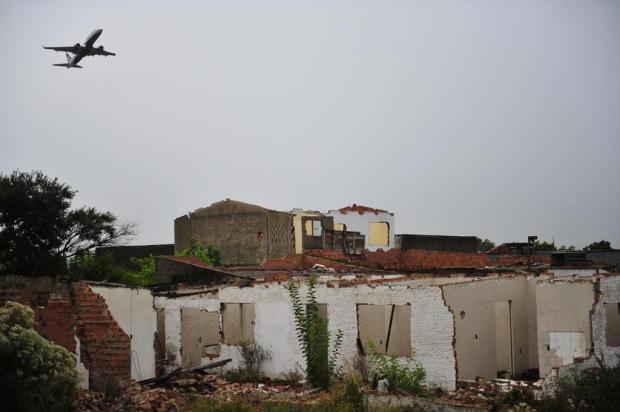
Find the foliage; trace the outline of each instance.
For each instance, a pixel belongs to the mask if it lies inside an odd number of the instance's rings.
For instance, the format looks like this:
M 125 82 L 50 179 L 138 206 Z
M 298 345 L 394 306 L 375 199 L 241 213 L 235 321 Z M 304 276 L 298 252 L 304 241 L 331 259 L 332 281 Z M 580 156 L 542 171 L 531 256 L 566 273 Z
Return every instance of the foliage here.
M 69 260 L 69 274 L 72 279 L 79 280 L 83 279 L 97 281 L 103 281 L 126 284 L 132 286 L 146 286 L 152 283 L 155 271 L 155 257 L 151 255 L 144 258 L 131 258 L 130 262 L 140 268 L 138 271 L 133 271 L 116 264 L 111 254 L 106 254 L 98 256 L 90 252 L 86 252 L 75 256 Z
M 243 361 L 242 365 L 235 369 L 227 371 L 224 374 L 225 378 L 230 381 L 237 382 L 259 382 L 262 378 L 261 369 L 262 363 L 266 360 L 271 359 L 271 352 L 252 340 L 242 340 L 239 344 Z
M 363 382 L 362 377 L 351 369 L 349 368 L 344 377 L 344 386 L 341 398 L 342 402 L 350 406 L 350 409 L 355 412 L 361 412 L 366 411 L 367 407 L 362 390 Z
M 534 242 L 534 250 L 537 251 L 553 251 L 557 250 L 557 248 L 554 243 L 552 243 L 545 241 L 541 241 L 537 240 L 535 241 Z
M 47 276 L 65 273 L 67 259 L 89 251 L 96 247 L 114 244 L 134 234 L 136 228 L 130 224 L 119 224 L 116 217 L 108 212 L 99 212 L 91 206 L 70 210 L 71 202 L 76 193 L 68 186 L 48 177 L 39 171 L 27 172 L 14 171 L 9 175 L 0 174 L 0 274 L 10 274 L 32 276 Z
M 297 384 L 304 379 L 303 373 L 297 366 L 295 367 L 287 370 L 281 373 L 281 380 L 289 384 L 290 385 L 297 385 Z
M 64 411 L 70 409 L 70 405 L 77 386 L 78 374 L 73 357 L 65 348 L 50 343 L 33 330 L 34 314 L 30 308 L 14 302 L 7 302 L 0 310 L 0 409 L 9 411 Z
M 190 247 L 182 250 L 175 255 L 180 256 L 193 256 L 197 257 L 207 265 L 219 265 L 221 260 L 221 255 L 219 250 L 214 246 L 208 245 L 206 249 L 202 246 L 200 242 L 195 239 L 191 239 Z
M 399 389 L 403 390 L 412 395 L 421 396 L 428 396 L 427 392 L 421 385 L 426 376 L 425 369 L 415 359 L 415 354 L 413 351 L 410 356 L 403 361 L 399 360 L 399 357 L 395 354 L 387 355 L 378 351 L 376 346 L 372 341 L 368 341 L 370 351 L 369 355 L 371 367 L 373 373 L 377 379 L 387 379 L 388 383 L 388 391 L 395 392 Z
M 598 368 L 582 370 L 576 367 L 572 367 L 554 379 L 555 397 L 545 399 L 532 405 L 540 412 L 549 411 L 570 411 L 581 412 L 608 411 L 620 405 L 620 365 L 609 367 L 601 360 L 597 358 Z
M 495 247 L 495 243 L 488 239 L 481 240 L 483 239 L 477 238 L 476 238 L 477 244 L 477 252 L 483 253 L 488 251 Z
M 591 250 L 589 251 L 596 250 L 610 250 L 612 249 L 610 241 L 602 240 L 598 242 L 594 242 L 584 247 L 583 250 Z
M 572 251 L 576 249 L 574 245 L 567 246 L 563 245 L 561 246 L 560 246 L 558 250 L 562 251 L 569 250 L 567 251 Z
M 295 320 L 297 338 L 306 361 L 306 374 L 311 385 L 320 388 L 328 388 L 331 378 L 336 372 L 336 361 L 342 342 L 342 331 L 338 331 L 334 340 L 332 352 L 329 356 L 329 334 L 326 320 L 320 316 L 316 295 L 317 276 L 310 276 L 308 282 L 307 305 L 303 305 L 299 292 L 299 288 L 290 280 L 287 286 L 292 303 Z

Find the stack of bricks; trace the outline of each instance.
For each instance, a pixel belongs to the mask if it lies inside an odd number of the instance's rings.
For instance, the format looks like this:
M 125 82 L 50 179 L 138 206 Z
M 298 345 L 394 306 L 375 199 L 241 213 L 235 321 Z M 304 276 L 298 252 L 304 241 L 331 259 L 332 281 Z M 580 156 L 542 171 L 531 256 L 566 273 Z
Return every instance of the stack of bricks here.
M 130 339 L 116 322 L 109 311 L 104 299 L 99 295 L 93 292 L 86 283 L 76 282 L 71 285 L 75 305 L 76 325 L 76 331 L 81 343 L 81 359 L 85 366 L 89 370 L 90 388 L 96 390 L 102 390 L 111 376 L 121 380 L 129 380 L 131 369 L 131 348 Z

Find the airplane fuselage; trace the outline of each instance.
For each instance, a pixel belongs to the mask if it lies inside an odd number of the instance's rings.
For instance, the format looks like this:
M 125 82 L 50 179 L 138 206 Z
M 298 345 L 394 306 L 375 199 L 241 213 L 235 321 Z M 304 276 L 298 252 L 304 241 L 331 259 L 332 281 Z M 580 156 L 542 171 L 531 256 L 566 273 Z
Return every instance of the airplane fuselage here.
M 94 47 L 94 44 L 101 34 L 103 30 L 101 29 L 97 29 L 90 34 L 87 38 L 84 44 L 74 55 L 69 63 L 70 66 L 76 66 L 83 57 L 88 56 Z

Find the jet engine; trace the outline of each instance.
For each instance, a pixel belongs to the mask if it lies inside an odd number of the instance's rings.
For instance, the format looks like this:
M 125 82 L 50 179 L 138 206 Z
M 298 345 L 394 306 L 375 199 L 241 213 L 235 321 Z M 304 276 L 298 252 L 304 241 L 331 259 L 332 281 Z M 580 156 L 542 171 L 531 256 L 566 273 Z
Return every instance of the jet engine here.
M 97 48 L 101 51 L 105 50 L 104 49 L 104 46 L 102 45 L 101 45 Z
M 81 47 L 80 43 L 76 43 L 74 46 L 74 48 L 80 48 Z

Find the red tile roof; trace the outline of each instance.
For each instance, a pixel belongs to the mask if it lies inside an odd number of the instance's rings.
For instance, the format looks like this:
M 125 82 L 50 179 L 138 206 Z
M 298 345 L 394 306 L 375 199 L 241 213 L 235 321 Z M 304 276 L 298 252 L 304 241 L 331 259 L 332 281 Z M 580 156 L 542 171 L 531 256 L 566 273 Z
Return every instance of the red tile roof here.
M 345 207 L 338 210 L 343 214 L 345 214 L 351 212 L 357 212 L 360 214 L 367 213 L 365 212 L 377 214 L 380 213 L 388 213 L 386 210 L 378 209 L 356 204 L 355 203 L 350 206 Z
M 162 256 L 165 258 L 170 260 L 174 260 L 180 262 L 203 268 L 211 268 L 211 266 L 207 265 L 201 260 L 198 257 L 194 256 Z

